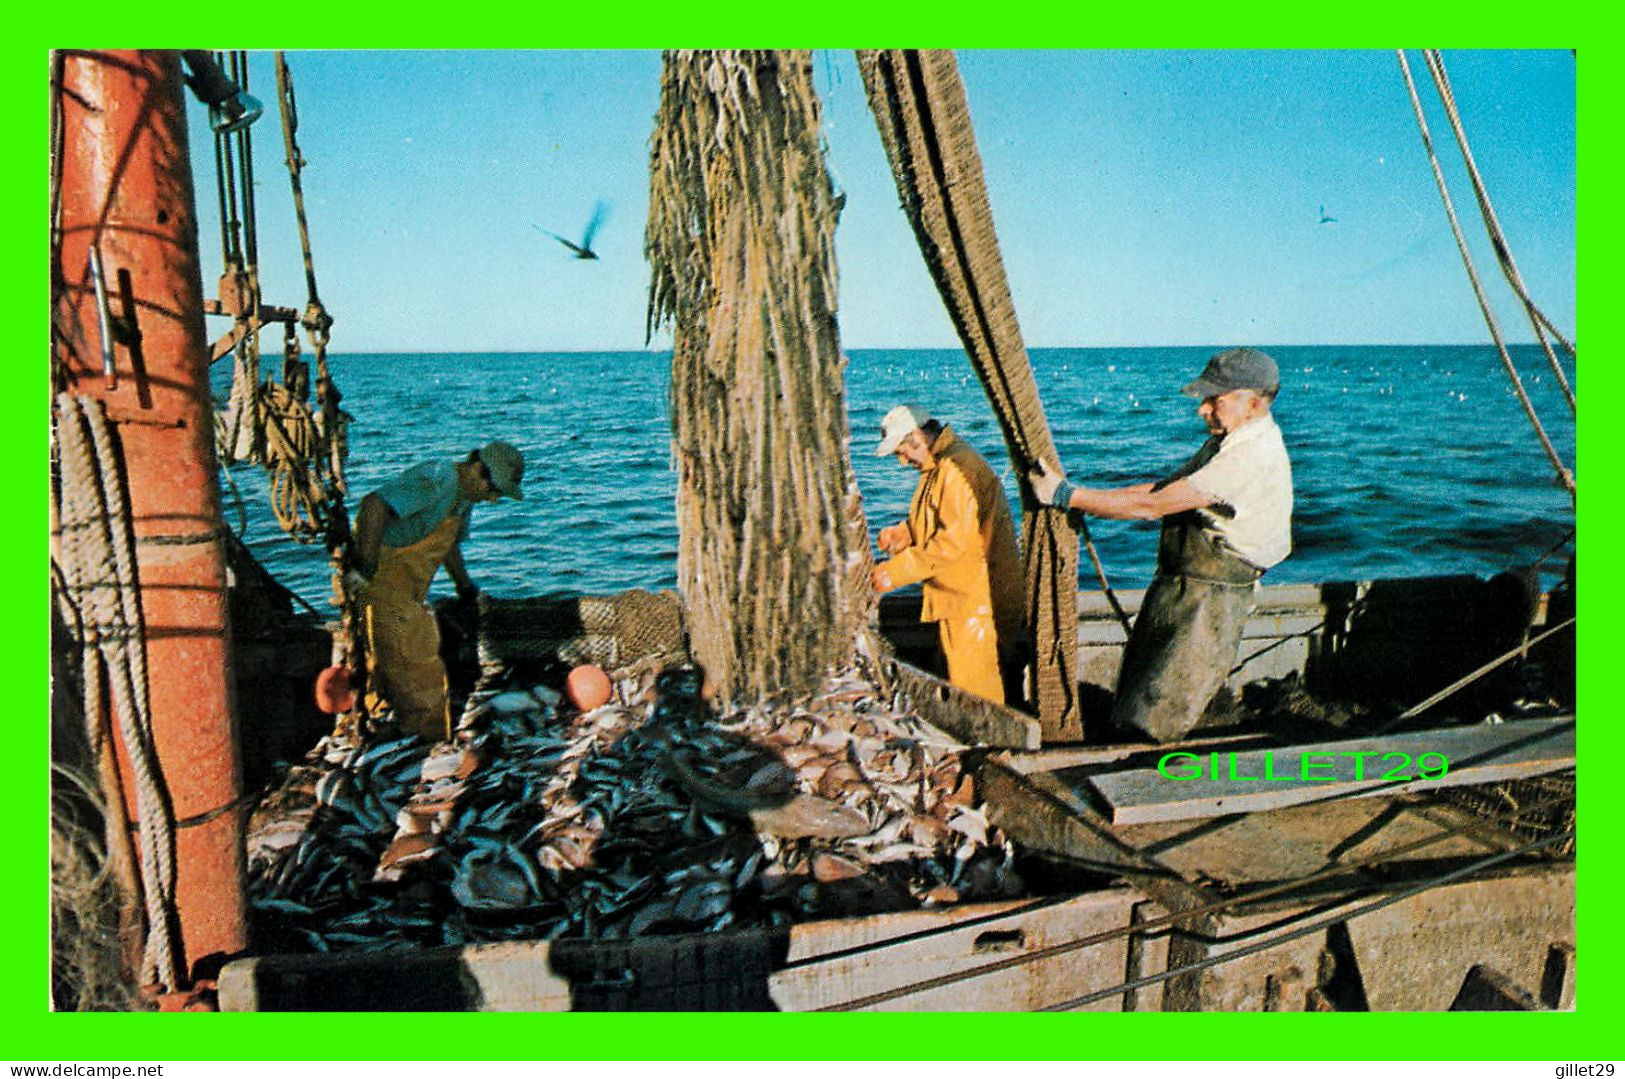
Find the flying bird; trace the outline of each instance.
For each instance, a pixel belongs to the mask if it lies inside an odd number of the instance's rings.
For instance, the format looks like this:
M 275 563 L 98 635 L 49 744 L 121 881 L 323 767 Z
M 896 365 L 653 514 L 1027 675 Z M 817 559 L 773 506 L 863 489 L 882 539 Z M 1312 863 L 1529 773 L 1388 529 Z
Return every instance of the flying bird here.
M 1319 224 L 1331 223 L 1335 223 L 1337 219 L 1326 214 L 1325 208 L 1322 203 L 1319 210 Z
M 591 248 L 596 233 L 606 216 L 607 204 L 601 200 L 595 205 L 592 215 L 585 228 L 579 244 L 549 230 L 544 229 L 533 223 L 533 227 L 558 241 L 571 251 L 577 259 L 597 260 L 600 256 Z

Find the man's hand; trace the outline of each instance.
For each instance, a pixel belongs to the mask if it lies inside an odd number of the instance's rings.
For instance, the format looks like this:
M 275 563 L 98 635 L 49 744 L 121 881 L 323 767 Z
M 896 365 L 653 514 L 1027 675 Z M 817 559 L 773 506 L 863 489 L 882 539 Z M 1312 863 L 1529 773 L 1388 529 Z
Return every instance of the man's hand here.
M 1027 477 L 1036 497 L 1042 504 L 1063 508 L 1068 508 L 1073 492 L 1077 489 L 1075 485 L 1069 482 L 1057 466 L 1053 468 L 1043 459 L 1039 459 L 1037 468 L 1030 470 Z
M 873 590 L 878 593 L 887 592 L 894 588 L 886 562 L 873 566 L 871 580 Z
M 911 539 L 908 527 L 904 522 L 881 529 L 878 537 L 877 544 L 882 551 L 890 555 L 895 555 L 906 549 L 910 545 Z
M 355 569 L 350 569 L 345 572 L 343 579 L 346 593 L 352 598 L 356 597 L 370 585 L 370 579 L 359 571 Z

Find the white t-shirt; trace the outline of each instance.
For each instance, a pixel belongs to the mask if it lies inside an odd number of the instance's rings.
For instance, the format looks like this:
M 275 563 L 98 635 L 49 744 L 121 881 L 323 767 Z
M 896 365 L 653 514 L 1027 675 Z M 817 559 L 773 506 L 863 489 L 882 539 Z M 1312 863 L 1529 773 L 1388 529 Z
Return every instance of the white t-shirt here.
M 1267 569 L 1285 559 L 1291 550 L 1290 522 L 1293 500 L 1291 466 L 1279 428 L 1269 414 L 1257 418 L 1224 437 L 1214 458 L 1184 478 L 1199 492 L 1213 499 L 1215 504 L 1198 510 L 1204 529 L 1240 557 L 1260 569 Z

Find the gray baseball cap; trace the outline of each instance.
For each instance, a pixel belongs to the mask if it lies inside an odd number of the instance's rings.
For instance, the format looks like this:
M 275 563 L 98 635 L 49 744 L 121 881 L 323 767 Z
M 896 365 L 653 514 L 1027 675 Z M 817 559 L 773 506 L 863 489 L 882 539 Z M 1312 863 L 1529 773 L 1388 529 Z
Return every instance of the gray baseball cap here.
M 1198 398 L 1215 397 L 1238 389 L 1249 389 L 1261 392 L 1273 392 L 1279 389 L 1279 372 L 1276 362 L 1267 353 L 1251 348 L 1244 347 L 1225 350 L 1213 356 L 1197 379 L 1184 387 L 1183 393 Z

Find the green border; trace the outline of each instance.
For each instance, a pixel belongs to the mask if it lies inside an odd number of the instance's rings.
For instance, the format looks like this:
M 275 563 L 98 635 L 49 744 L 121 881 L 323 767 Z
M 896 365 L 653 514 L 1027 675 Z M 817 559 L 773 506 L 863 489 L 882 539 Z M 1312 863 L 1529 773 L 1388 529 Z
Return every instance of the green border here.
M 1616 1057 L 1620 990 L 1613 970 L 1617 895 L 1607 780 L 1598 771 L 1581 790 L 1588 844 L 1580 893 L 1581 995 L 1575 1014 L 1183 1015 L 896 1015 L 884 1016 L 624 1015 L 505 1016 L 293 1015 L 216 1016 L 60 1015 L 48 1014 L 42 875 L 34 867 L 48 862 L 44 791 L 45 727 L 26 704 L 13 715 L 16 795 L 4 899 L 12 960 L 1 991 L 8 1018 L 4 1057 L 14 1061 L 289 1059 L 804 1059 L 1460 1059 L 1605 1060 Z M 879 11 L 854 6 L 728 4 L 615 7 L 613 14 L 541 4 L 468 12 L 401 4 L 341 12 L 297 4 L 273 9 L 162 5 L 147 12 L 104 4 L 49 12 L 52 25 L 18 22 L 2 69 L 8 132 L 25 165 L 7 171 L 10 264 L 5 269 L 12 326 L 36 325 L 46 297 L 39 273 L 41 171 L 33 150 L 45 141 L 45 49 L 63 39 L 194 38 L 215 46 L 239 33 L 254 47 L 638 47 L 799 43 L 824 47 L 891 44 L 1027 47 L 1327 45 L 1579 46 L 1582 200 L 1581 309 L 1611 312 L 1620 232 L 1613 213 L 1619 71 L 1614 34 L 1599 15 L 1458 3 L 1445 8 L 1393 3 L 1359 10 L 1360 26 L 1343 27 L 1336 12 L 1310 5 L 1159 7 L 1151 27 L 1092 5 L 934 3 Z M 1600 575 L 1588 584 L 1580 660 L 1582 709 L 1598 723 L 1583 739 L 1588 759 L 1605 760 L 1619 745 L 1608 695 L 1620 637 L 1607 622 L 1621 585 Z M 46 656 L 43 526 L 5 540 L 30 615 L 7 625 L 20 700 L 31 700 Z M 44 434 L 29 419 L 0 428 L 5 459 L 28 463 L 13 472 L 19 498 L 45 518 Z M 1587 400 L 1610 400 L 1619 379 L 1610 347 L 1618 331 L 1599 320 L 1586 346 L 1606 361 L 1587 367 Z M 1587 423 L 1580 431 L 1580 459 L 1612 464 L 1602 423 Z M 1586 512 L 1586 535 L 1607 534 L 1618 510 L 1596 496 Z M 31 375 L 13 386 L 13 396 L 30 397 Z

